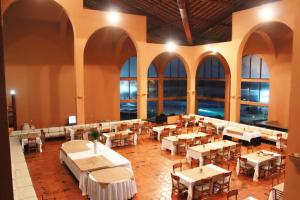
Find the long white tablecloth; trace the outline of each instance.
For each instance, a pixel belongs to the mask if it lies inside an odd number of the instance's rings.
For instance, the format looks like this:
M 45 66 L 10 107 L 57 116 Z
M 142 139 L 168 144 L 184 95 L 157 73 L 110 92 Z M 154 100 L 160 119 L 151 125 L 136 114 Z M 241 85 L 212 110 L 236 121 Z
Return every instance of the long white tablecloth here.
M 79 182 L 79 187 L 81 190 L 83 195 L 87 195 L 88 176 L 88 172 L 81 172 L 78 167 L 77 167 L 73 161 L 74 160 L 92 157 L 101 155 L 103 156 L 111 162 L 115 167 L 118 166 L 123 166 L 132 169 L 132 167 L 130 161 L 121 155 L 114 151 L 108 147 L 98 142 L 97 145 L 97 152 L 95 155 L 94 150 L 94 144 L 90 141 L 87 146 L 91 150 L 74 153 L 65 154 L 61 149 L 60 153 L 60 157 L 61 163 L 65 163 L 74 175 Z
M 255 168 L 254 169 L 253 181 L 258 181 L 259 175 L 259 169 L 262 164 L 266 164 L 267 161 L 265 161 L 261 162 L 255 159 L 248 158 L 247 155 L 243 155 L 242 157 L 246 157 L 247 159 L 247 163 Z M 278 158 L 279 160 L 280 158 L 280 154 L 279 154 L 265 150 L 262 150 L 263 153 L 270 154 L 270 155 L 273 154 L 273 156 Z M 239 158 L 237 161 L 236 169 L 236 173 L 239 174 L 240 169 Z
M 88 178 L 88 186 L 87 193 L 91 200 L 127 200 L 132 198 L 137 193 L 137 189 L 135 179 L 131 179 L 117 182 L 106 185 L 104 185 L 97 183 L 93 176 L 90 174 Z
M 177 150 L 177 148 L 176 144 L 173 143 L 178 141 L 178 139 L 190 139 L 194 140 L 195 137 L 205 137 L 207 134 L 200 132 L 198 133 L 194 133 L 184 134 L 176 136 L 171 136 L 163 138 L 162 143 L 162 147 L 161 145 L 162 150 L 166 150 L 167 149 L 171 151 L 171 155 L 175 155 Z
M 229 134 L 228 130 L 237 131 L 239 132 L 242 131 L 234 127 L 226 127 L 223 131 L 223 135 L 225 135 L 235 138 L 246 141 L 251 142 L 251 139 L 260 137 L 260 132 L 256 131 L 248 132 L 250 131 L 244 131 L 243 130 L 242 135 L 230 133 Z
M 153 131 L 154 131 L 158 133 L 157 140 L 160 141 L 160 136 L 161 132 L 165 129 L 163 128 L 170 128 L 171 130 L 174 129 L 172 130 L 176 129 L 176 125 L 167 125 L 163 126 L 153 127 Z
M 25 149 L 25 145 L 29 144 L 28 143 L 28 138 L 22 138 L 21 141 L 21 145 L 24 152 Z M 40 138 L 41 137 L 36 137 L 36 141 L 38 145 L 40 153 L 41 151 L 42 153 L 42 142 Z

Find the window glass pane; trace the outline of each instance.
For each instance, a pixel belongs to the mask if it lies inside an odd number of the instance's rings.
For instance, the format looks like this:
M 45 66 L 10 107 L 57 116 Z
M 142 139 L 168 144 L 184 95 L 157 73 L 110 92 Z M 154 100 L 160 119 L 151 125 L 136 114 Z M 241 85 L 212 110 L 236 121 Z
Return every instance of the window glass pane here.
M 153 64 L 151 64 L 148 70 L 148 76 L 149 78 L 153 78 L 157 77 L 157 73 L 156 68 Z
M 224 119 L 224 102 L 220 102 L 204 100 L 199 100 L 198 103 L 198 114 L 204 116 L 211 117 L 215 118 Z
M 164 100 L 164 114 L 168 115 L 173 114 L 175 115 L 184 114 L 186 113 L 186 100 Z
M 133 103 L 129 102 L 130 103 L 125 102 L 121 102 L 120 105 L 120 114 L 121 120 L 136 119 L 137 117 L 137 103 Z
M 219 62 L 217 58 L 216 57 L 212 57 L 211 74 L 212 72 L 211 77 L 214 78 L 218 78 L 219 76 Z
M 148 101 L 147 104 L 147 118 L 149 119 L 151 118 L 155 118 L 157 114 L 157 101 Z
M 248 85 L 249 83 L 250 92 L 249 101 L 258 102 L 259 102 L 259 83 L 253 82 L 249 82 Z
M 186 72 L 184 64 L 180 61 L 179 67 L 180 65 L 179 70 L 179 77 L 186 77 Z
M 205 63 L 201 64 L 200 69 L 198 71 L 198 78 L 204 78 L 205 76 L 205 64 L 203 64 Z
M 171 62 L 171 77 L 178 77 L 179 64 L 179 60 L 177 59 L 173 59 Z
M 121 69 L 120 77 L 129 77 L 129 61 L 127 60 L 124 64 Z
M 164 70 L 164 77 L 171 77 L 171 73 L 170 68 L 171 70 L 170 64 L 167 64 L 167 65 Z
M 219 78 L 223 78 L 221 79 L 225 78 L 225 70 L 223 65 L 221 64 L 220 63 L 219 72 Z
M 204 68 L 206 68 L 205 71 L 205 78 L 211 78 L 211 58 L 207 58 L 204 62 L 206 67 Z
M 260 69 L 261 61 L 260 57 L 259 57 L 255 55 L 254 54 L 251 58 L 251 78 L 260 78 Z
M 130 83 L 130 99 L 136 99 L 137 97 L 137 81 L 133 80 L 131 80 Z
M 198 82 L 199 86 L 198 87 L 199 90 L 198 95 L 202 97 L 222 98 L 225 98 L 225 82 L 223 81 L 216 81 L 206 80 L 202 80 Z
M 250 78 L 250 60 L 251 56 L 245 56 L 244 58 L 243 56 L 242 63 L 242 78 Z
M 249 97 L 250 87 L 248 83 L 249 82 L 242 82 L 241 85 L 241 100 L 244 101 L 249 101 Z
M 137 58 L 135 57 L 131 57 L 130 60 L 130 77 L 137 77 L 136 73 L 137 69 Z
M 120 99 L 122 100 L 129 99 L 129 81 L 125 80 L 121 80 L 120 83 Z
M 269 68 L 266 62 L 262 60 L 262 65 L 261 78 L 265 79 L 269 79 L 270 78 L 269 69 Z
M 268 104 L 269 102 L 269 83 L 261 83 L 260 98 L 260 102 L 263 103 Z
M 248 105 L 243 105 L 242 103 L 240 111 L 240 122 L 242 123 L 249 124 L 253 124 L 260 121 L 266 121 L 268 118 L 268 107 L 264 107 Z
M 163 84 L 164 90 L 164 97 L 170 97 L 171 95 L 171 88 L 170 84 L 171 86 L 171 81 L 169 80 L 164 80 L 164 86 Z
M 157 98 L 158 96 L 158 85 L 156 80 L 148 80 L 148 98 Z

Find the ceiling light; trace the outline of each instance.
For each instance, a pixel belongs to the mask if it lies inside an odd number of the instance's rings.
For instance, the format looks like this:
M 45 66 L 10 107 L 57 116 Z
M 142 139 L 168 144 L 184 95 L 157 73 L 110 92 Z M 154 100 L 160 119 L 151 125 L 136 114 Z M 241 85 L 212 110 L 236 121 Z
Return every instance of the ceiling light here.
M 10 94 L 13 95 L 17 94 L 16 93 L 16 91 L 14 90 L 10 90 Z
M 112 10 L 108 12 L 107 17 L 108 21 L 112 24 L 117 24 L 120 20 L 120 16 L 119 12 L 115 11 L 116 10 Z
M 259 15 L 262 20 L 268 21 L 266 20 L 270 20 L 272 19 L 274 15 L 274 11 L 269 7 L 264 7 L 260 10 Z
M 176 51 L 177 47 L 177 44 L 173 41 L 168 41 L 166 44 L 166 49 L 168 52 L 172 52 Z
M 211 52 L 212 54 L 216 54 L 217 52 L 215 48 L 208 46 L 207 49 L 207 51 Z

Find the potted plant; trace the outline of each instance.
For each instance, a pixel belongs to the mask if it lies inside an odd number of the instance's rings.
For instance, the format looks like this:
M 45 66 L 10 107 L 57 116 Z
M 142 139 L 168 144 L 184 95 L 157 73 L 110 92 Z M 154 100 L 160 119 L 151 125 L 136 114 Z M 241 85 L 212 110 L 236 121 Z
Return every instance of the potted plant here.
M 90 133 L 92 137 L 94 140 L 94 152 L 96 155 L 97 151 L 97 142 L 100 135 L 99 131 L 97 130 L 92 130 L 94 131 L 90 131 L 92 132 Z

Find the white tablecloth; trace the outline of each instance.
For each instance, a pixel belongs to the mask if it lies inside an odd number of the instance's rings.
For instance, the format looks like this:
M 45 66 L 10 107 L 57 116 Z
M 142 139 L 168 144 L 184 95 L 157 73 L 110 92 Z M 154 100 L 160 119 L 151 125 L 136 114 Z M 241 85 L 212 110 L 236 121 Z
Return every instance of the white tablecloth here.
M 209 120 L 205 119 L 207 120 L 204 120 L 204 123 L 206 123 L 210 122 L 215 126 L 217 130 L 217 134 L 220 134 L 222 132 L 219 132 L 219 129 L 223 129 L 225 127 L 225 123 L 221 122 L 216 122 Z
M 248 158 L 247 155 L 243 155 L 242 157 L 246 157 L 247 159 L 247 163 L 255 168 L 254 169 L 253 181 L 258 181 L 259 175 L 259 169 L 261 165 L 266 163 L 266 161 L 262 162 L 259 161 L 251 158 Z M 265 150 L 262 150 L 263 153 L 269 154 L 273 154 L 273 156 L 278 157 L 279 160 L 280 158 L 280 154 L 279 154 Z M 236 173 L 239 174 L 240 169 L 239 158 L 237 161 L 236 169 Z
M 22 138 L 21 141 L 21 143 L 23 151 L 25 150 L 25 145 L 29 144 L 28 143 L 28 139 L 26 138 Z M 40 138 L 41 137 L 36 137 L 36 141 L 38 145 L 40 153 L 41 151 L 42 153 L 42 142 Z
M 176 129 L 176 125 L 165 125 L 167 126 L 163 126 L 153 127 L 153 131 L 157 132 L 158 133 L 157 140 L 160 141 L 160 136 L 161 132 L 165 129 L 163 128 L 170 128 L 171 130 L 174 129 L 172 130 Z
M 87 193 L 91 200 L 127 200 L 132 198 L 137 193 L 137 189 L 135 180 L 133 179 L 126 180 L 109 184 L 110 185 L 102 185 L 96 182 L 94 178 L 90 175 L 89 174 L 88 183 L 88 187 Z
M 180 139 L 192 139 L 192 140 L 196 137 L 205 137 L 207 134 L 200 132 L 198 133 L 194 133 L 184 134 L 177 136 L 171 136 L 163 138 L 162 143 L 161 149 L 164 150 L 168 149 L 169 150 L 171 151 L 171 155 L 175 155 L 176 154 L 177 146 L 173 144 L 175 143 L 173 142 L 177 142 L 179 138 Z
M 96 156 L 102 155 L 103 156 L 111 162 L 115 166 L 123 166 L 132 169 L 132 167 L 130 161 L 121 155 L 114 151 L 108 147 L 98 142 L 97 145 L 97 154 L 94 153 L 94 144 L 90 141 L 87 146 L 88 146 L 90 150 L 74 153 L 70 153 L 66 155 L 64 152 L 60 151 L 60 159 L 62 163 L 64 162 L 68 167 L 77 179 L 79 182 L 79 187 L 82 191 L 82 194 L 85 195 L 87 194 L 88 174 L 88 172 L 81 172 L 78 167 L 77 167 L 73 161 L 74 160 Z
M 175 174 L 180 177 L 180 182 L 185 185 L 188 189 L 188 195 L 187 199 L 190 200 L 192 200 L 193 187 L 195 182 L 199 180 L 197 180 L 191 179 L 191 178 L 184 175 L 180 172 L 176 172 Z M 209 164 L 205 166 L 218 171 L 220 172 L 220 175 L 227 172 L 229 171 L 219 167 L 212 164 Z M 224 176 L 220 176 L 218 177 L 212 177 L 213 179 L 213 181 L 221 180 L 223 177 Z
M 248 132 L 250 131 L 243 131 L 243 134 L 242 135 L 230 133 L 227 131 L 229 130 L 241 132 L 242 131 L 234 127 L 226 127 L 223 131 L 223 135 L 226 135 L 234 138 L 238 138 L 238 139 L 246 141 L 251 142 L 251 139 L 260 137 L 260 132 L 256 131 Z
M 116 134 L 114 133 L 104 133 L 103 136 L 106 137 L 106 146 L 110 147 L 110 148 L 112 147 L 111 136 L 112 135 Z M 136 133 L 134 133 L 134 145 L 137 145 L 137 139 L 138 137 Z M 122 140 L 122 144 L 120 145 L 124 146 L 124 140 Z M 127 134 L 131 131 L 129 130 L 125 131 L 127 132 Z

